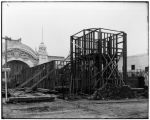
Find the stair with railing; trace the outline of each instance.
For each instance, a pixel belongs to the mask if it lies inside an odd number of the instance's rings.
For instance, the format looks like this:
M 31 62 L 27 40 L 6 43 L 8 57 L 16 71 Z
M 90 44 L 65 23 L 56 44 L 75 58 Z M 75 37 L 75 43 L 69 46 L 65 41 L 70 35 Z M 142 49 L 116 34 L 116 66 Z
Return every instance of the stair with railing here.
M 20 78 L 19 76 L 18 81 L 20 80 L 20 84 L 16 87 L 16 91 L 18 89 L 25 88 L 34 89 L 38 87 L 38 86 L 42 88 L 46 88 L 53 89 L 54 83 L 53 78 L 54 80 L 55 65 L 55 61 L 50 61 L 52 62 L 45 63 L 25 70 L 20 73 Z M 22 77 L 23 79 L 22 81 L 21 79 Z M 40 85 L 41 84 L 43 85 Z
M 42 88 L 51 89 L 51 90 L 56 88 L 60 86 L 62 87 L 67 86 L 67 87 L 69 86 L 70 72 L 70 62 L 68 60 L 69 55 L 63 60 L 59 61 L 59 63 L 58 65 L 57 63 L 58 61 L 53 61 L 49 62 L 39 65 L 38 65 L 34 67 L 25 69 L 21 71 L 20 72 L 19 74 L 15 75 L 14 74 L 15 81 L 20 81 L 16 83 L 17 85 L 15 89 L 17 90 L 20 89 L 24 89 L 24 88 L 29 90 L 33 90 L 37 88 Z M 62 66 L 59 68 L 60 64 Z

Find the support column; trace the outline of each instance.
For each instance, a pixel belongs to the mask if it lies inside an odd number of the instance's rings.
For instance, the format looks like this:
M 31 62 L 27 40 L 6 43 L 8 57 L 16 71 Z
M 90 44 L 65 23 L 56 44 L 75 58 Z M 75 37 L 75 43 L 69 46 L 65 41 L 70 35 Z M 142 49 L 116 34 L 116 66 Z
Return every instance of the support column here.
M 73 36 L 71 36 L 70 39 L 70 54 L 71 68 L 71 76 L 70 89 L 69 87 L 70 91 L 70 95 L 73 91 L 73 81 L 74 83 L 73 78 L 74 73 L 73 68 L 74 70 L 73 61 Z
M 98 79 L 100 79 L 102 70 L 102 36 L 101 29 L 99 29 L 98 36 L 98 53 L 99 59 L 98 63 L 99 61 L 98 66 L 98 70 L 100 73 L 100 75 L 98 75 Z M 101 85 L 101 80 L 99 84 L 100 85 L 99 88 Z
M 123 33 L 123 80 L 125 83 L 126 85 L 127 75 L 127 34 L 125 33 Z

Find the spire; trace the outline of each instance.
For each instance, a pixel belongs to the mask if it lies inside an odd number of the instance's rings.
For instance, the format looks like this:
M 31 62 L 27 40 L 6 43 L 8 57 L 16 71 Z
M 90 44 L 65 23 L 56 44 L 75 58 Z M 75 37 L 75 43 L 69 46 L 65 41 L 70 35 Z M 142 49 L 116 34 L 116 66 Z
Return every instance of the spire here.
M 43 39 L 43 24 L 42 27 L 42 32 L 41 30 L 42 34 L 42 37 L 41 35 L 42 39 L 41 38 L 42 42 L 40 43 L 38 52 L 39 58 L 39 64 L 41 64 L 47 62 L 48 62 L 48 56 L 47 52 L 46 47 L 44 44 Z
M 43 43 L 43 24 L 42 27 L 42 42 L 40 43 Z

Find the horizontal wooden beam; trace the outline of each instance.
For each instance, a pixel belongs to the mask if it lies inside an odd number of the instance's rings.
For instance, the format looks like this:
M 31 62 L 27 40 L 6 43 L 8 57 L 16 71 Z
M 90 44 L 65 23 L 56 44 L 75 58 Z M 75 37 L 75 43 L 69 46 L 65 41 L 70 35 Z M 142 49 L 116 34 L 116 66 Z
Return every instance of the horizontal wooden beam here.
M 46 101 L 44 102 L 48 101 L 46 102 L 51 102 L 55 100 L 55 97 L 47 96 L 28 96 L 24 97 L 10 97 L 8 101 L 7 102 L 7 103 L 11 103 L 22 102 L 41 102 Z

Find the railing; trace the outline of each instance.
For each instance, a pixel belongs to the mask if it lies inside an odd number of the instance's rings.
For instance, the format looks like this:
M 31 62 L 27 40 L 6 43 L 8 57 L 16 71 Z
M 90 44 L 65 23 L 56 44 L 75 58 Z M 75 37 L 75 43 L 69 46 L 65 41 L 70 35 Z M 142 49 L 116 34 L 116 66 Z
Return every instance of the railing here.
M 20 71 L 20 74 L 14 75 L 14 77 L 15 78 L 11 79 L 11 84 L 10 82 L 9 88 L 16 88 L 16 90 L 22 88 L 34 89 L 39 88 L 52 89 L 50 90 L 60 87 L 62 88 L 67 86 L 69 89 L 70 81 L 70 62 L 65 60 L 64 61 L 56 60 L 54 61 L 48 62 L 31 68 L 23 69 L 24 70 Z
M 47 76 L 43 79 L 47 79 L 45 80 L 49 83 L 46 84 L 41 81 L 42 86 L 41 84 L 40 87 L 42 87 L 51 88 L 53 86 L 49 84 L 53 84 L 54 87 L 53 81 L 51 80 L 53 75 L 49 78 L 49 75 L 52 74 L 52 73 L 52 69 L 54 73 L 55 67 L 55 61 L 51 61 L 51 62 L 46 63 L 33 67 L 22 70 L 20 74 L 16 75 L 14 75 L 14 79 L 10 80 L 12 81 L 11 83 L 12 88 L 16 87 L 17 88 L 28 87 L 32 87 L 32 85 L 41 79 L 45 76 Z M 47 86 L 52 86 L 50 87 Z M 37 85 L 38 87 L 38 84 Z

